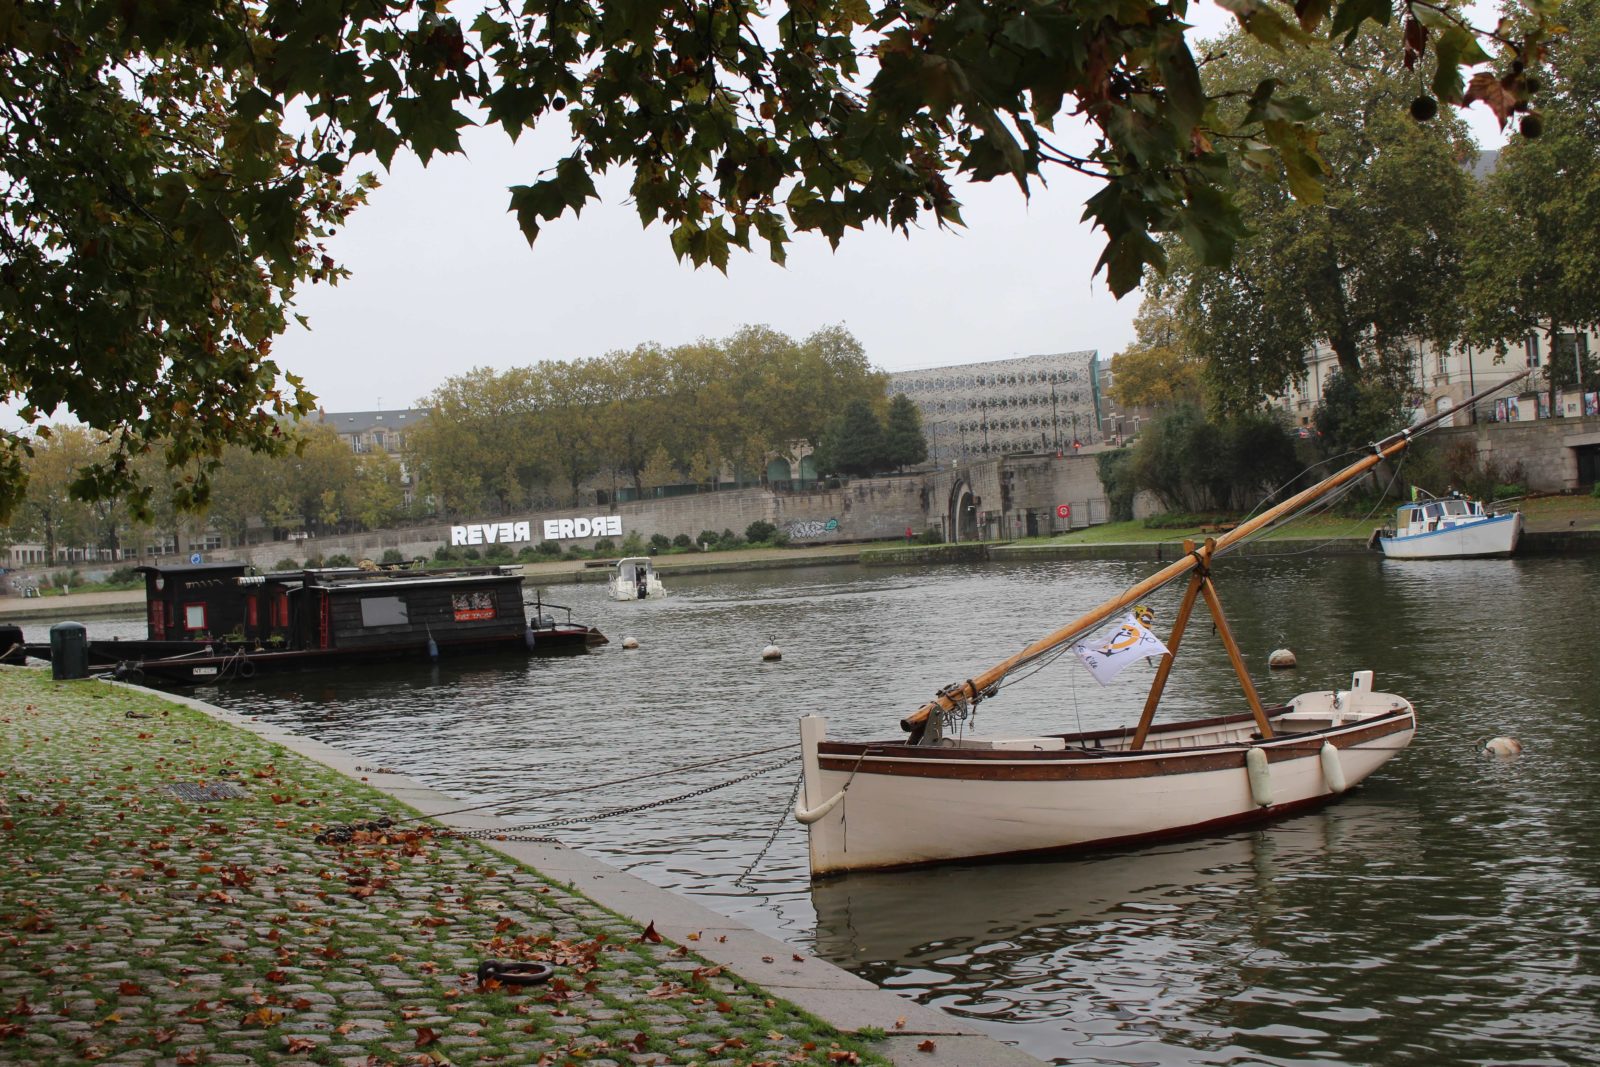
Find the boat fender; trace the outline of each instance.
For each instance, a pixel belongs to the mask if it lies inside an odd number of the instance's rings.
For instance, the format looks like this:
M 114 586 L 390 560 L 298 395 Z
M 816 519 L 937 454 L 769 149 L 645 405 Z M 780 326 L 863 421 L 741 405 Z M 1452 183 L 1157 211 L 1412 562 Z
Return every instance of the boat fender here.
M 249 679 L 254 677 L 257 671 L 255 664 L 250 659 L 243 659 L 239 664 L 237 672 L 237 676 L 242 679 Z
M 1338 754 L 1338 750 L 1330 741 L 1325 741 L 1319 752 L 1321 767 L 1326 784 L 1330 791 L 1336 794 L 1343 793 L 1347 788 L 1347 781 Z
M 436 661 L 439 657 L 439 649 L 435 640 L 430 636 L 427 641 L 427 654 L 429 659 Z
M 533 651 L 536 646 L 536 636 L 532 627 L 525 627 L 524 638 L 526 647 L 529 651 Z
M 811 825 L 828 815 L 844 798 L 846 791 L 842 789 L 817 807 L 808 809 L 803 807 L 801 802 L 797 800 L 794 810 L 794 814 L 797 821 L 804 825 Z
M 1269 762 L 1266 754 L 1261 748 L 1250 748 L 1246 756 L 1246 766 L 1252 800 L 1258 807 L 1269 807 L 1272 803 L 1272 794 Z

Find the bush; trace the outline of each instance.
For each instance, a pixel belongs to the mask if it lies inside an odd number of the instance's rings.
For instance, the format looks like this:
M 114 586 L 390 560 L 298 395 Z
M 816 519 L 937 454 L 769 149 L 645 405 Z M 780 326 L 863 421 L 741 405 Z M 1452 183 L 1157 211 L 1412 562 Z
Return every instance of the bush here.
M 529 545 L 524 547 L 516 554 L 516 559 L 520 562 L 531 562 L 535 560 L 539 557 L 539 552 L 534 546 Z
M 649 539 L 649 546 L 658 551 L 664 551 L 673 544 L 672 539 L 661 533 L 654 533 Z
M 498 543 L 487 548 L 484 552 L 484 560 L 498 562 L 510 561 L 514 555 L 510 546 Z
M 587 558 L 589 553 L 579 545 L 573 543 L 566 551 L 566 558 L 573 560 L 578 560 Z
M 460 555 L 453 546 L 441 545 L 434 551 L 433 558 L 439 562 L 451 562 L 460 559 Z
M 558 542 L 546 540 L 539 543 L 537 551 L 541 556 L 552 557 L 558 557 L 562 554 L 563 548 Z
M 276 571 L 291 571 L 301 569 L 301 564 L 291 557 L 279 560 L 272 568 Z
M 683 549 L 690 548 L 693 543 L 690 539 L 687 534 L 680 533 L 673 538 L 671 542 L 672 546 Z
M 1525 484 L 1513 482 L 1503 482 L 1494 484 L 1492 500 L 1506 500 L 1523 497 L 1527 495 L 1528 490 Z
M 777 532 L 777 527 L 773 524 L 764 520 L 758 520 L 749 524 L 745 531 L 745 539 L 752 543 L 769 543 Z
M 1096 457 L 1098 475 L 1106 490 L 1111 521 L 1130 521 L 1133 517 L 1133 504 L 1138 488 L 1131 448 L 1119 448 L 1114 450 L 1102 452 Z
M 934 545 L 943 543 L 943 538 L 938 532 L 930 528 L 922 531 L 916 538 L 916 543 L 927 545 Z
M 593 547 L 594 552 L 600 554 L 607 554 L 615 552 L 616 548 L 615 543 L 609 538 L 602 538 L 597 540 Z
M 715 531 L 707 530 L 702 530 L 696 539 L 697 543 L 708 546 L 715 547 L 719 540 L 719 536 Z
M 350 556 L 342 553 L 337 553 L 327 558 L 326 566 L 331 567 L 349 567 L 354 566 L 354 562 Z
M 317 569 L 325 566 L 323 558 L 320 554 L 313 554 L 305 559 L 305 567 L 308 569 Z
M 725 529 L 721 534 L 719 538 L 719 545 L 726 547 L 732 547 L 740 544 L 740 538 L 730 529 Z
M 468 546 L 462 550 L 461 556 L 464 560 L 475 561 L 481 559 L 481 554 L 478 548 L 474 546 Z
M 107 579 L 107 584 L 120 585 L 143 584 L 143 578 L 131 567 L 119 567 L 112 572 Z
M 405 562 L 404 558 L 398 549 L 391 548 L 385 551 L 382 555 L 380 563 L 384 565 L 397 565 Z
M 644 553 L 645 547 L 643 539 L 636 530 L 628 534 L 623 541 L 620 548 L 623 555 L 628 556 L 638 556 Z

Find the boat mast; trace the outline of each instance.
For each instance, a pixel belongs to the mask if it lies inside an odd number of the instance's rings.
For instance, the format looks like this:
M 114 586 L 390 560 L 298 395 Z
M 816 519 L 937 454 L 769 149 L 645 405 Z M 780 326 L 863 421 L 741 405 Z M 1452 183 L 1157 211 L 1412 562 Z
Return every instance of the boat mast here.
M 935 710 L 946 711 L 983 699 L 1009 672 L 1045 653 L 1084 635 L 1121 611 L 1196 568 L 1207 569 L 1211 560 L 1286 516 L 1291 515 L 1364 474 L 1383 461 L 1408 449 L 1414 438 L 1453 414 L 1459 407 L 1429 417 L 1369 446 L 1372 453 L 1238 526 L 1201 549 L 1189 549 L 1182 558 L 975 677 L 949 685 L 900 721 L 901 728 L 911 733 L 921 727 Z M 1463 404 L 1469 408 L 1532 372 L 1527 370 L 1468 398 Z

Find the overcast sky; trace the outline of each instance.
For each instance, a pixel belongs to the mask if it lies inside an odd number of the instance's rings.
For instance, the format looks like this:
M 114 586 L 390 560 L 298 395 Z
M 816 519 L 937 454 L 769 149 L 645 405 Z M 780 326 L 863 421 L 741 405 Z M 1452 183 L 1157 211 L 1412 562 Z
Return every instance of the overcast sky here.
M 307 288 L 297 303 L 312 329 L 293 328 L 273 349 L 280 367 L 302 376 L 327 411 L 411 407 L 449 377 L 481 365 L 501 369 L 543 360 L 591 357 L 653 341 L 666 346 L 726 336 L 744 324 L 764 324 L 799 338 L 830 324 L 844 324 L 862 343 L 873 366 L 892 371 L 1061 351 L 1096 350 L 1109 357 L 1132 340 L 1138 293 L 1116 301 L 1093 272 L 1104 238 L 1079 221 L 1085 201 L 1100 184 L 1056 168 L 1028 201 L 1009 180 L 959 188 L 967 228 L 914 230 L 909 238 L 880 228 L 848 233 L 837 253 L 822 239 L 797 235 L 784 268 L 770 264 L 765 249 L 733 255 L 727 275 L 677 262 L 663 226 L 644 229 L 626 197 L 626 174 L 600 182 L 603 202 L 549 224 L 531 249 L 507 210 L 509 185 L 534 182 L 565 150 L 558 130 L 542 130 L 513 146 L 498 129 L 467 132 L 465 156 L 438 158 L 427 168 L 401 156 L 365 206 L 330 243 L 330 251 L 353 275 L 340 286 Z M 1206 36 L 1220 31 L 1230 17 L 1202 2 L 1190 14 Z M 1468 112 L 1481 144 L 1503 143 L 1482 106 Z

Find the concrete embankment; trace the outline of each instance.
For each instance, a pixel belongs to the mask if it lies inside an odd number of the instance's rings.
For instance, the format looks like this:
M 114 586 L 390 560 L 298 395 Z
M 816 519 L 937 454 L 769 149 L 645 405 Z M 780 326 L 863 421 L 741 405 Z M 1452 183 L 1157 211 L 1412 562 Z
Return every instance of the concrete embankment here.
M 442 829 L 501 838 L 516 828 L 407 778 L 305 737 L 192 701 L 98 681 L 52 682 L 44 670 L 0 667 L 0 834 L 9 862 L 0 866 L 0 900 L 6 947 L 0 959 L 0 1062 L 316 1063 L 599 1064 L 899 1063 L 933 1067 L 1024 1066 L 1039 1061 L 983 1036 L 971 1024 L 907 1000 L 554 841 L 467 840 Z M 552 965 L 554 977 L 530 987 L 479 979 L 487 959 Z

